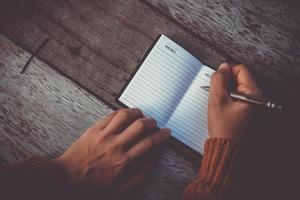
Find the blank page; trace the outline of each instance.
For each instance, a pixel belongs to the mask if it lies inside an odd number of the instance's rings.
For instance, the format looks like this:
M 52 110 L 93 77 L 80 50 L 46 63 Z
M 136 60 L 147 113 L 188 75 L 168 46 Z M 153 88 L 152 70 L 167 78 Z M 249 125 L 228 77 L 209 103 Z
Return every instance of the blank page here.
M 119 98 L 119 101 L 131 108 L 136 107 L 141 109 L 147 117 L 151 117 L 157 120 L 158 127 L 170 127 L 172 131 L 172 135 L 180 141 L 184 143 L 200 153 L 202 153 L 201 148 L 192 142 L 196 139 L 194 128 L 195 130 L 195 123 L 198 121 L 202 129 L 196 129 L 201 130 L 207 127 L 202 127 L 201 118 L 196 118 L 201 114 L 195 115 L 190 115 L 190 111 L 185 112 L 188 108 L 193 110 L 203 106 L 202 110 L 206 110 L 207 102 L 207 97 L 203 99 L 200 96 L 194 99 L 185 97 L 185 95 L 191 96 L 188 94 L 195 90 L 190 88 L 195 84 L 195 82 L 201 74 L 203 66 L 198 60 L 185 50 L 174 42 L 163 35 L 161 35 L 157 42 L 147 56 Z M 184 106 L 189 101 L 193 102 L 193 107 L 197 100 L 199 104 L 195 108 Z M 199 137 L 199 145 L 204 145 L 200 133 L 198 133 Z M 186 122 L 180 125 L 185 129 L 179 128 L 180 122 L 177 120 L 182 120 Z M 180 102 L 184 99 L 188 99 L 182 103 Z M 202 114 L 206 116 L 206 111 Z M 198 96 L 198 93 L 193 94 Z M 188 120 L 189 118 L 195 121 Z

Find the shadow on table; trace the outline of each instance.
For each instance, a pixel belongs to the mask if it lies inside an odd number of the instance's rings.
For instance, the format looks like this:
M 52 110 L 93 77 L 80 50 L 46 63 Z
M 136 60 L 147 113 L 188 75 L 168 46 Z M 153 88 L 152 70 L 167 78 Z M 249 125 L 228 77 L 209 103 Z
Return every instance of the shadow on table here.
M 250 132 L 245 139 L 239 157 L 236 178 L 237 184 L 240 189 L 239 193 L 240 199 L 300 199 L 296 196 L 299 185 L 299 164 L 300 143 L 299 136 L 300 132 L 299 127 L 300 122 L 299 117 L 300 106 L 299 105 L 300 95 L 286 95 L 284 98 L 288 100 L 283 101 L 284 109 L 281 111 L 272 111 L 260 110 L 257 114 Z

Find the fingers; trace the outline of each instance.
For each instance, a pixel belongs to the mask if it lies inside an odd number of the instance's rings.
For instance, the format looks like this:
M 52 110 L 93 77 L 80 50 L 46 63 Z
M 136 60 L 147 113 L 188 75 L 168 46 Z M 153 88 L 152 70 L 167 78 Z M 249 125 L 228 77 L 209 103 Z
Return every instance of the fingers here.
M 170 129 L 165 128 L 157 131 L 151 135 L 146 137 L 138 143 L 131 148 L 129 150 L 127 153 L 129 157 L 131 160 L 135 160 L 139 158 L 141 156 L 153 149 L 155 147 L 163 143 L 169 137 L 170 133 Z
M 214 101 L 223 102 L 229 100 L 228 89 L 228 84 L 231 72 L 231 69 L 227 63 L 222 63 L 219 67 L 217 71 L 212 75 L 211 80 L 211 85 L 210 98 L 216 100 Z
M 144 135 L 145 135 L 146 132 L 152 132 L 156 130 L 157 129 L 157 125 L 155 120 L 151 118 L 140 118 L 135 121 L 120 134 L 117 139 L 117 142 L 122 143 L 122 146 L 125 146 L 132 143 L 140 137 Z
M 113 111 L 115 112 L 110 113 L 108 116 L 103 119 L 97 121 L 94 126 L 97 130 L 101 130 L 107 126 L 108 123 L 109 125 L 109 123 L 117 113 L 117 111 Z
M 246 66 L 242 64 L 240 64 L 233 67 L 232 68 L 232 73 L 233 75 L 236 79 L 237 83 L 245 84 L 249 84 L 256 85 L 256 82 L 252 75 Z
M 232 68 L 232 73 L 235 79 L 237 87 L 236 89 L 238 93 L 246 94 L 249 95 L 253 95 L 259 97 L 261 96 L 261 92 L 254 78 L 246 66 L 242 64 L 238 65 L 237 65 Z
M 139 118 L 141 118 L 143 117 L 143 113 L 138 109 L 135 108 L 131 109 L 119 109 L 113 118 L 110 122 L 104 129 L 105 132 L 110 133 L 119 133 L 129 126 L 132 122 Z
M 230 99 L 229 96 L 227 89 L 228 91 L 228 84 L 231 73 L 232 74 L 235 80 L 237 87 L 236 89 L 238 93 L 240 93 L 258 97 L 262 96 L 261 92 L 258 87 L 254 78 L 251 74 L 250 72 L 245 65 L 240 64 L 235 66 L 231 68 L 229 66 L 227 63 L 222 63 L 224 64 L 221 64 L 218 70 L 212 75 L 211 80 L 211 86 L 210 99 L 212 99 L 214 103 L 215 102 L 221 103 L 226 102 Z

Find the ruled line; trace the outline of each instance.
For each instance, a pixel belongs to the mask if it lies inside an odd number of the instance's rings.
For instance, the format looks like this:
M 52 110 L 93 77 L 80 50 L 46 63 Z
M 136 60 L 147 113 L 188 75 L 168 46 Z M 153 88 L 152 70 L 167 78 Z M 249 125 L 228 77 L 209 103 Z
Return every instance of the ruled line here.
M 172 41 L 167 39 L 165 36 L 158 40 L 158 41 L 124 91 L 120 98 L 123 103 L 130 107 L 138 107 L 144 112 L 146 116 L 155 118 L 160 127 L 167 127 L 172 129 L 172 135 L 176 138 L 200 153 L 203 152 L 204 143 L 207 137 L 207 111 L 208 93 L 202 90 L 200 86 L 205 85 L 209 85 L 209 78 L 205 76 L 205 73 L 211 74 L 213 72 L 200 63 L 196 62 L 194 56 L 187 54 L 177 55 L 168 51 L 165 47 L 166 44 L 170 46 L 175 45 Z M 185 51 L 181 49 L 177 53 Z M 177 44 L 176 49 L 178 50 L 179 46 Z

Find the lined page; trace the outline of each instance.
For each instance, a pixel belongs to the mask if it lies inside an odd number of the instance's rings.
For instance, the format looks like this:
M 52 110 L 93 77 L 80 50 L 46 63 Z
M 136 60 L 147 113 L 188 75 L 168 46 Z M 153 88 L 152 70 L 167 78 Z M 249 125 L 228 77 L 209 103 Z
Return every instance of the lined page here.
M 166 127 L 171 128 L 173 136 L 199 153 L 203 153 L 204 142 L 207 137 L 207 121 L 206 123 L 208 93 L 202 90 L 200 86 L 205 85 L 209 85 L 210 76 L 213 70 L 205 66 L 193 56 L 181 47 L 165 36 L 162 35 L 150 52 L 120 97 L 119 100 L 129 107 L 138 107 L 144 112 L 146 116 L 156 119 L 159 127 Z
M 172 129 L 172 135 L 176 138 L 203 155 L 204 147 L 204 143 L 208 136 L 207 121 L 207 111 L 208 97 L 208 93 L 199 87 L 206 86 L 210 85 L 210 77 L 214 70 L 205 66 L 203 66 L 198 74 L 192 83 L 185 95 L 181 100 L 166 125 L 168 127 Z
M 189 65 L 182 64 L 182 60 L 181 57 L 185 57 L 189 55 L 178 45 L 163 35 L 159 39 L 130 82 L 120 97 L 119 100 L 129 107 L 138 107 L 144 112 L 146 116 L 156 119 L 159 127 L 164 127 L 182 98 L 192 83 L 199 71 L 201 66 Z

